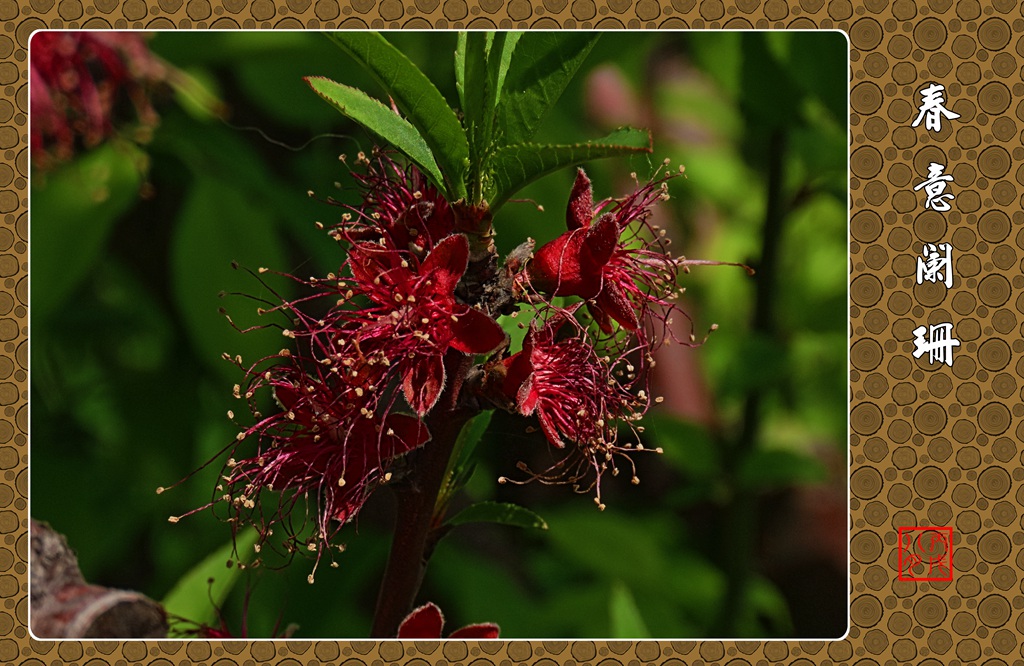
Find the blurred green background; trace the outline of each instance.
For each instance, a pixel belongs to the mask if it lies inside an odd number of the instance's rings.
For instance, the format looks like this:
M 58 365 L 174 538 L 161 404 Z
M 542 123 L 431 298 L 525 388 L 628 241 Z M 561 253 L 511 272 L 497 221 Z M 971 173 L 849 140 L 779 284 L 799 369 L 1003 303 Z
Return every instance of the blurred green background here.
M 753 279 L 734 267 L 698 267 L 681 278 L 698 339 L 716 322 L 720 328 L 696 351 L 668 346 L 658 360 L 655 392 L 667 399 L 646 421 L 645 444 L 665 448 L 664 456 L 638 456 L 640 486 L 607 478 L 603 513 L 567 487 L 494 483 L 522 460 L 542 469 L 551 458 L 541 434 L 526 434 L 523 420 L 496 413 L 482 442 L 484 457 L 462 501 L 511 500 L 533 508 L 551 527 L 541 533 L 485 524 L 459 527 L 438 546 L 419 599 L 438 603 L 448 618 L 446 632 L 470 622 L 497 621 L 504 637 L 838 637 L 846 631 L 847 215 L 847 43 L 841 33 L 606 33 L 542 128 L 537 140 L 563 143 L 593 139 L 624 123 L 654 130 L 654 155 L 589 164 L 597 198 L 625 194 L 665 158 L 687 167 L 657 219 L 673 237 L 675 255 L 747 263 L 759 271 Z M 168 518 L 209 502 L 222 459 L 172 491 L 154 493 L 195 470 L 231 442 L 236 429 L 226 416 L 240 372 L 220 358 L 224 351 L 251 359 L 281 347 L 280 335 L 237 334 L 217 311 L 223 305 L 243 324 L 253 308 L 246 300 L 218 297 L 220 291 L 265 295 L 261 285 L 229 262 L 311 276 L 336 270 L 345 257 L 313 223 L 332 224 L 342 211 L 316 199 L 352 197 L 350 176 L 337 155 L 370 149 L 373 141 L 311 92 L 300 77 L 320 74 L 379 95 L 380 89 L 327 39 L 315 33 L 159 33 L 150 40 L 152 50 L 227 105 L 229 123 L 211 116 L 202 100 L 179 91 L 157 102 L 162 121 L 146 146 L 114 140 L 32 180 L 31 199 L 31 513 L 68 536 L 89 582 L 141 590 L 159 601 L 208 555 L 220 579 L 231 529 L 207 511 L 170 525 Z M 383 490 L 339 536 L 348 547 L 335 569 L 320 567 L 315 585 L 306 584 L 313 562 L 300 557 L 284 570 L 259 569 L 241 577 L 225 603 L 223 618 L 238 633 L 247 589 L 249 635 L 268 636 L 278 622 L 299 624 L 298 637 L 365 637 L 387 551 L 392 501 Z M 533 184 L 499 212 L 495 226 L 503 253 L 530 236 L 543 243 L 562 232 L 572 169 Z M 454 103 L 454 33 L 389 35 Z M 211 616 L 205 569 L 176 593 Z

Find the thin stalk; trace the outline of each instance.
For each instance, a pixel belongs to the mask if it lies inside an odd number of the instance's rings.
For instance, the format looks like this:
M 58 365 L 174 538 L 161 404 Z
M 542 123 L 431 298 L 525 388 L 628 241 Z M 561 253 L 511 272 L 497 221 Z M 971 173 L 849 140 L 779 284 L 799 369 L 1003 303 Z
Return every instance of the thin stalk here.
M 393 541 L 379 592 L 371 633 L 372 638 L 394 637 L 402 620 L 410 611 L 420 588 L 434 543 L 432 533 L 443 517 L 434 516 L 436 502 L 454 445 L 463 425 L 474 415 L 474 411 L 457 406 L 458 395 L 472 358 L 457 352 L 450 352 L 445 360 L 449 383 L 436 406 L 426 420 L 432 438 L 421 451 L 411 478 L 400 488 L 396 488 L 397 506 Z
M 742 426 L 736 439 L 727 450 L 727 468 L 734 477 L 729 480 L 733 490 L 731 503 L 726 507 L 722 543 L 722 560 L 727 582 L 723 603 L 712 629 L 714 637 L 734 637 L 740 610 L 744 608 L 747 601 L 757 526 L 757 498 L 753 491 L 739 486 L 734 476 L 744 458 L 756 447 L 759 437 L 762 415 L 762 396 L 757 388 L 747 394 L 743 408 Z M 757 275 L 752 333 L 769 338 L 775 334 L 774 304 L 780 244 L 786 212 L 783 200 L 784 163 L 786 147 L 786 138 L 783 129 L 775 129 L 770 138 L 766 209 L 762 235 L 762 253 Z

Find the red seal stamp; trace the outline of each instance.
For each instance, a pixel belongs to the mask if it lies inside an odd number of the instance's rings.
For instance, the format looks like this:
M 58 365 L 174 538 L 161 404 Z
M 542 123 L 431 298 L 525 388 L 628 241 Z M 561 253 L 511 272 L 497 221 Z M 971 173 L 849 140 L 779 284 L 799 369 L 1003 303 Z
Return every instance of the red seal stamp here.
M 898 531 L 899 535 L 899 568 L 898 579 L 905 581 L 951 581 L 953 577 L 952 554 L 953 527 L 899 527 Z

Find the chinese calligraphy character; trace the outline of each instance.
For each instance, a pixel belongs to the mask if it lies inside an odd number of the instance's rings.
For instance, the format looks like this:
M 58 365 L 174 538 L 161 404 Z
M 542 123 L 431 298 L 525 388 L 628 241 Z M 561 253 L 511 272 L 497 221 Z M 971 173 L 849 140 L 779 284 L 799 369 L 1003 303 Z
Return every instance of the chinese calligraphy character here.
M 915 349 L 913 353 L 914 358 L 920 358 L 926 351 L 929 355 L 929 362 L 933 363 L 937 362 L 944 363 L 949 366 L 953 366 L 953 347 L 961 345 L 960 341 L 951 337 L 952 323 L 943 323 L 927 327 L 920 326 L 913 330 Z
M 952 175 L 943 174 L 944 165 L 932 162 L 929 166 L 928 178 L 914 187 L 915 192 L 923 187 L 927 196 L 925 207 L 940 212 L 948 211 L 951 207 L 948 201 L 954 198 L 953 194 L 944 192 L 947 182 L 954 180 Z
M 930 131 L 941 131 L 941 119 L 944 115 L 949 120 L 959 118 L 960 115 L 945 108 L 942 93 L 945 87 L 934 83 L 919 91 L 922 97 L 922 103 L 919 108 L 920 113 L 911 126 L 916 128 L 924 118 L 926 129 Z
M 931 282 L 942 281 L 948 289 L 952 287 L 952 263 L 951 259 L 952 249 L 949 243 L 934 244 L 926 243 L 923 249 L 922 256 L 917 257 L 917 267 L 916 280 L 917 284 L 922 284 L 926 280 Z

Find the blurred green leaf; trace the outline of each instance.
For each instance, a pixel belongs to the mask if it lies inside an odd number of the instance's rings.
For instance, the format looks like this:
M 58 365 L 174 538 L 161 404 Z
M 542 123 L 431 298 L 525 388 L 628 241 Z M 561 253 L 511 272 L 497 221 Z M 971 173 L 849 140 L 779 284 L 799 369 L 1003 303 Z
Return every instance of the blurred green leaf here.
M 427 175 L 438 185 L 441 192 L 447 197 L 448 192 L 434 156 L 423 137 L 414 126 L 378 101 L 370 97 L 363 92 L 321 77 L 307 77 L 306 79 L 312 89 L 346 116 L 357 122 L 406 155 Z
M 464 179 L 469 161 L 469 148 L 466 135 L 457 117 L 439 91 L 412 61 L 377 32 L 333 32 L 328 36 L 367 70 L 371 72 L 409 121 L 420 133 L 433 155 L 444 180 L 443 184 L 450 200 L 464 199 L 467 195 Z
M 516 46 L 515 53 L 508 68 L 501 96 L 502 103 L 496 116 L 496 137 L 501 144 L 517 144 L 528 141 L 535 133 L 541 121 L 557 101 L 601 35 L 597 32 L 531 32 L 523 33 Z
M 720 474 L 720 457 L 714 441 L 707 429 L 698 424 L 680 419 L 665 413 L 656 413 L 645 416 L 643 423 L 645 431 L 655 444 L 663 449 L 665 459 L 682 472 L 696 479 L 711 479 Z
M 802 484 L 823 482 L 827 476 L 825 468 L 820 461 L 807 455 L 787 450 L 766 450 L 760 449 L 754 451 L 745 458 L 740 465 L 737 476 L 740 486 L 750 489 L 759 490 Z
M 196 623 L 217 626 L 219 622 L 218 611 L 223 605 L 224 601 L 241 574 L 241 570 L 237 565 L 239 560 L 245 564 L 249 561 L 258 536 L 254 529 L 246 529 L 237 534 L 234 539 L 206 557 L 183 576 L 163 599 L 162 603 L 167 613 L 181 617 Z
M 83 154 L 54 171 L 33 181 L 31 216 L 32 236 L 30 250 L 32 318 L 38 326 L 71 294 L 100 256 L 117 221 L 137 200 L 143 174 L 144 154 L 129 142 L 108 142 L 94 150 Z
M 516 504 L 489 501 L 478 503 L 470 506 L 460 512 L 449 521 L 449 525 L 456 526 L 476 522 L 486 522 L 534 529 L 547 530 L 548 526 L 544 519 L 532 511 Z
M 662 544 L 666 535 L 654 532 L 650 520 L 641 520 L 608 511 L 601 512 L 592 506 L 576 511 L 547 512 L 547 519 L 551 528 L 549 537 L 552 545 L 574 561 L 576 565 L 611 579 L 621 579 L 636 590 L 641 586 L 658 586 L 663 584 L 668 567 Z M 616 557 L 608 557 L 613 551 Z
M 735 100 L 742 92 L 741 74 L 743 63 L 743 44 L 749 33 L 730 31 L 718 31 L 702 35 L 701 39 L 688 41 L 688 45 L 694 60 L 702 72 L 709 76 Z
M 809 32 L 797 38 L 790 37 L 786 54 L 784 58 L 784 65 L 803 92 L 818 97 L 829 111 L 835 121 L 844 125 L 848 110 L 847 96 L 848 92 L 846 81 L 841 77 L 836 75 L 836 63 L 846 61 L 849 47 L 847 39 L 840 31 L 830 32 Z M 780 33 L 768 33 L 773 39 Z
M 508 349 L 511 354 L 521 351 L 522 346 L 529 328 L 527 323 L 530 319 L 532 306 L 527 304 L 517 304 L 518 312 L 517 317 L 507 316 L 500 316 L 497 320 L 509 337 L 509 345 Z
M 178 102 L 185 111 L 198 120 L 203 121 L 224 117 L 227 112 L 216 81 L 207 70 L 199 69 L 188 70 L 180 69 L 175 71 L 170 80 Z
M 240 381 L 240 371 L 220 357 L 225 353 L 242 356 L 245 362 L 252 363 L 282 346 L 280 333 L 273 330 L 243 334 L 235 330 L 220 311 L 222 306 L 241 328 L 270 323 L 267 316 L 257 316 L 255 303 L 243 297 L 220 298 L 220 294 L 246 294 L 273 302 L 278 298 L 246 271 L 231 269 L 232 260 L 252 270 L 265 266 L 278 270 L 287 268 L 284 252 L 275 232 L 273 219 L 268 211 L 241 192 L 209 174 L 195 182 L 182 206 L 171 250 L 172 283 L 179 314 L 201 358 L 230 381 Z M 279 285 L 283 290 L 291 285 Z
M 749 135 L 748 144 L 757 144 L 758 149 L 766 149 L 767 144 L 763 132 L 767 129 L 798 124 L 800 118 L 797 111 L 803 92 L 795 83 L 793 75 L 780 62 L 769 46 L 768 33 L 754 33 L 743 40 L 743 63 L 741 76 L 742 94 L 739 99 L 741 109 L 746 117 Z M 788 100 L 786 104 L 777 103 L 778 99 Z
M 491 177 L 491 182 L 486 194 L 492 211 L 497 209 L 514 193 L 531 182 L 547 174 L 565 167 L 591 160 L 640 153 L 652 153 L 650 131 L 623 127 L 600 139 L 576 145 L 551 145 L 519 144 L 502 147 L 493 153 L 487 163 L 485 170 Z
M 749 604 L 746 610 L 748 629 L 744 631 L 742 635 L 756 637 L 771 635 L 791 635 L 793 631 L 792 621 L 787 602 L 785 598 L 777 588 L 766 578 L 759 576 L 755 576 L 748 587 Z
M 620 581 L 616 580 L 612 582 L 609 610 L 611 632 L 608 638 L 617 639 L 643 639 L 652 637 L 650 633 L 630 589 Z

